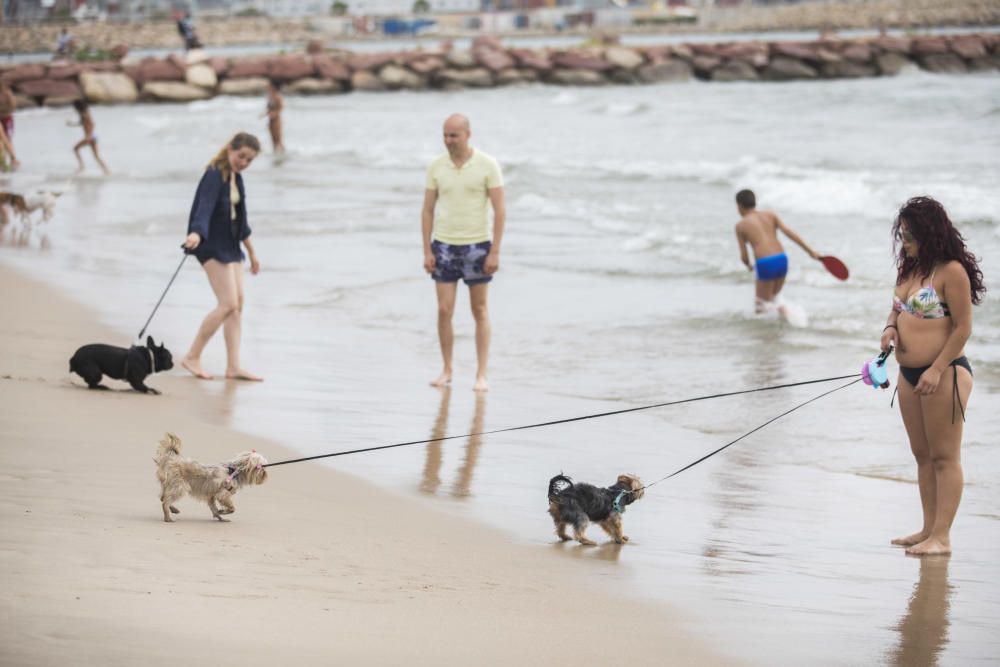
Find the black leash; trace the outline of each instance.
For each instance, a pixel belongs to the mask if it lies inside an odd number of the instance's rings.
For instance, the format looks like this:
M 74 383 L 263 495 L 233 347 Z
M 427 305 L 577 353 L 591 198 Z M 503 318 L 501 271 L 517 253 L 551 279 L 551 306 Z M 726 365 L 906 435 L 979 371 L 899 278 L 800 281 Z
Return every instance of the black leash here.
M 666 476 L 651 483 L 645 485 L 639 490 L 646 489 L 681 473 L 693 467 L 719 453 L 734 444 L 796 410 L 817 400 L 854 384 L 862 379 L 860 377 L 849 382 L 834 389 L 827 391 L 797 405 L 738 437 L 730 442 L 687 465 Z M 625 493 L 636 493 L 634 491 Z
M 155 306 L 153 310 L 142 329 L 137 336 L 137 340 L 141 341 L 142 337 L 166 295 L 180 271 L 190 253 L 185 252 L 180 263 L 174 273 L 169 282 Z
M 476 436 L 481 436 L 543 427 L 616 415 L 694 402 L 732 396 L 846 379 L 855 378 L 850 384 L 860 380 L 857 373 L 847 375 L 813 380 L 703 396 L 643 406 L 599 413 L 527 425 L 506 428 L 483 432 L 440 437 L 336 452 L 293 459 L 267 464 L 263 467 L 270 467 L 313 460 L 415 445 Z M 821 395 L 794 408 L 790 412 L 826 394 Z M 767 422 L 756 430 L 772 422 Z M 774 419 L 784 416 L 787 412 Z

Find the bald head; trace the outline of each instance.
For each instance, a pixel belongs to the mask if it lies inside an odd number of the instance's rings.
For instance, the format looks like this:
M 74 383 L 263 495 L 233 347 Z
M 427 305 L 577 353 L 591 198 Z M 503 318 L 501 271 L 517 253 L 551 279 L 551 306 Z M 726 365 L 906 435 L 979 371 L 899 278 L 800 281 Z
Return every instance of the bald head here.
M 449 153 L 453 159 L 463 160 L 468 157 L 469 149 L 468 143 L 471 133 L 469 120 L 466 116 L 459 114 L 453 114 L 446 119 L 443 128 L 443 136 L 445 145 Z

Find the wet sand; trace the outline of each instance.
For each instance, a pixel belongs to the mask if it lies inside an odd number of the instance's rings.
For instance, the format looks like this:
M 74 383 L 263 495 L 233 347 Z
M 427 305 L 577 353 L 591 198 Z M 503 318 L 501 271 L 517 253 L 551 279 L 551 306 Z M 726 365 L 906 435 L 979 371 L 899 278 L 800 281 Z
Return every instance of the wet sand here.
M 588 580 L 602 577 L 601 563 L 562 558 L 556 552 L 519 546 L 484 526 L 439 512 L 422 499 L 399 495 L 319 465 L 276 467 L 265 485 L 240 491 L 232 523 L 216 523 L 202 504 L 182 499 L 177 524 L 162 523 L 152 457 L 157 441 L 167 429 L 182 436 L 186 454 L 203 462 L 220 461 L 253 446 L 274 461 L 294 455 L 281 444 L 209 425 L 197 415 L 221 407 L 190 378 L 160 374 L 147 381 L 165 393 L 157 398 L 128 391 L 92 392 L 69 380 L 65 361 L 82 342 L 121 340 L 125 335 L 98 325 L 85 309 L 5 266 L 0 266 L 0 300 L 6 313 L 0 322 L 0 497 L 2 573 L 0 577 L 0 661 L 4 664 L 249 664 L 302 663 L 510 665 L 563 661 L 568 653 L 604 664 L 625 660 L 657 665 L 667 655 L 682 664 L 726 664 L 684 630 L 684 619 L 661 608 L 597 590 Z

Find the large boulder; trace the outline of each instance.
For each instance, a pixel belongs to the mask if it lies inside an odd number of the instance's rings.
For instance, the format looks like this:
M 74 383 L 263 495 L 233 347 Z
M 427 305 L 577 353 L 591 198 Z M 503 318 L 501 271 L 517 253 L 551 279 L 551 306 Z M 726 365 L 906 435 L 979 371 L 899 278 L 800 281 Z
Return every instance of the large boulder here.
M 909 55 L 911 46 L 911 40 L 903 37 L 898 37 L 882 36 L 875 39 L 873 43 L 880 51 L 887 53 L 894 53 L 902 55 Z
M 77 63 L 63 63 L 61 64 L 49 66 L 46 73 L 46 78 L 51 79 L 76 79 L 85 68 Z
M 714 56 L 702 55 L 698 55 L 693 58 L 691 62 L 692 67 L 695 73 L 699 78 L 706 79 L 710 78 L 713 70 L 722 65 L 722 59 Z
M 761 78 L 766 81 L 783 81 L 807 79 L 814 79 L 818 77 L 818 73 L 816 69 L 809 65 L 797 59 L 784 56 L 778 56 L 773 58 L 765 68 L 761 71 Z
M 313 60 L 317 75 L 321 78 L 335 80 L 342 83 L 349 82 L 351 77 L 351 73 L 346 63 L 324 54 L 314 56 Z
M 188 67 L 186 71 L 186 83 L 208 89 L 214 89 L 218 84 L 218 79 L 214 70 L 208 63 L 200 63 Z
M 339 81 L 331 79 L 323 79 L 310 77 L 306 77 L 292 82 L 286 85 L 284 89 L 287 93 L 307 95 L 332 94 L 343 92 L 343 87 Z
M 242 78 L 232 79 L 228 78 L 222 81 L 219 86 L 219 94 L 226 95 L 259 96 L 267 92 L 269 81 L 266 77 L 246 77 Z
M 533 72 L 530 70 L 525 70 L 523 71 L 512 68 L 496 72 L 496 82 L 498 86 L 513 85 L 523 83 L 534 80 L 527 77 L 526 72 Z
M 485 48 L 478 48 L 472 52 L 478 64 L 495 73 L 499 72 L 503 70 L 513 68 L 515 64 L 513 58 L 504 51 Z
M 103 104 L 132 103 L 138 99 L 138 90 L 136 84 L 128 75 L 118 72 L 97 72 L 85 71 L 78 77 L 86 99 L 93 103 Z
M 760 42 L 751 41 L 720 45 L 711 55 L 725 59 L 745 62 L 756 68 L 765 66 L 769 60 L 769 50 L 767 45 Z
M 980 58 L 984 58 L 987 54 L 987 50 L 982 40 L 978 37 L 974 35 L 953 37 L 950 41 L 951 51 L 964 59 L 969 60 Z
M 46 69 L 44 65 L 32 63 L 26 64 L 18 65 L 4 71 L 0 78 L 7 83 L 14 84 L 22 81 L 42 79 L 46 77 Z
M 911 42 L 911 53 L 918 56 L 935 55 L 945 54 L 949 53 L 949 47 L 947 41 L 942 37 L 932 36 L 916 37 Z
M 373 53 L 371 54 L 357 54 L 349 56 L 347 60 L 347 64 L 350 69 L 355 72 L 362 70 L 376 70 L 389 63 L 394 61 L 395 55 L 391 53 Z
M 893 76 L 899 73 L 905 67 L 913 63 L 902 54 L 895 52 L 884 52 L 875 57 L 875 63 L 881 74 L 887 76 Z
M 471 46 L 473 50 L 485 49 L 496 50 L 503 50 L 504 48 L 500 39 L 494 35 L 481 35 L 474 39 Z
M 844 48 L 841 54 L 844 59 L 854 62 L 866 64 L 872 62 L 872 49 L 868 44 L 861 42 L 850 44 Z
M 833 79 L 842 78 L 860 78 L 873 77 L 878 75 L 879 71 L 875 65 L 869 65 L 845 60 L 840 62 L 826 63 L 821 67 L 821 72 L 824 77 Z
M 549 75 L 550 82 L 563 85 L 588 86 L 593 86 L 604 85 L 608 83 L 608 79 L 599 72 L 591 69 L 572 69 L 558 68 L 553 70 Z
M 198 48 L 199 49 L 191 49 L 186 53 L 183 61 L 185 66 L 189 66 L 206 62 L 210 59 L 209 55 L 202 49 Z
M 544 72 L 549 71 L 552 67 L 552 63 L 547 52 L 528 49 L 513 49 L 509 52 L 515 59 L 521 68 L 528 68 L 540 72 Z
M 240 60 L 232 62 L 226 72 L 226 79 L 257 78 L 267 78 L 269 74 L 269 64 L 267 60 L 261 59 L 255 59 L 253 60 Z
M 380 70 L 378 77 L 387 89 L 393 90 L 402 89 L 407 89 L 414 90 L 426 87 L 426 79 L 406 68 L 393 64 L 388 64 Z
M 691 66 L 682 59 L 668 58 L 639 67 L 636 73 L 639 80 L 645 83 L 652 83 L 670 81 L 685 81 L 690 79 L 693 74 Z
M 478 64 L 476 57 L 471 50 L 451 50 L 446 56 L 446 63 L 450 68 L 469 69 L 476 67 Z
M 41 99 L 46 103 L 57 100 L 56 104 L 62 106 L 82 97 L 82 93 L 75 80 L 68 80 L 40 79 L 31 81 L 21 81 L 16 84 L 16 89 L 19 93 L 32 98 Z
M 142 96 L 160 101 L 185 102 L 208 99 L 212 96 L 212 92 L 203 88 L 186 83 L 170 81 L 151 81 L 143 84 L 142 89 Z
M 748 63 L 741 60 L 728 60 L 722 65 L 712 71 L 710 80 L 720 82 L 745 81 L 755 81 L 760 79 L 756 69 Z
M 152 81 L 184 81 L 185 77 L 185 70 L 170 60 L 162 60 L 150 57 L 143 60 L 140 64 L 137 71 L 134 76 L 138 83 L 144 83 Z
M 492 87 L 494 84 L 493 77 L 490 71 L 485 68 L 479 67 L 470 69 L 452 69 L 450 68 L 439 71 L 435 76 L 435 81 L 437 85 L 448 89 L 468 87 L 475 88 L 481 88 Z
M 645 60 L 642 54 L 634 50 L 620 47 L 608 47 L 604 53 L 604 59 L 611 63 L 615 67 L 625 70 L 635 70 L 644 64 Z
M 280 82 L 292 81 L 298 79 L 315 76 L 315 68 L 312 59 L 303 56 L 293 55 L 286 55 L 284 56 L 279 56 L 271 61 L 269 71 L 270 78 Z
M 597 55 L 583 51 L 565 51 L 563 52 L 555 53 L 551 58 L 553 65 L 562 69 L 575 70 L 583 70 L 595 72 L 605 72 L 615 67 L 612 63 Z
M 773 42 L 769 45 L 771 57 L 784 56 L 812 63 L 818 63 L 820 59 L 814 46 L 810 44 L 795 42 Z
M 413 59 L 408 62 L 408 67 L 418 74 L 425 75 L 430 75 L 444 68 L 445 64 L 444 59 L 438 56 L 423 56 L 417 59 Z
M 367 70 L 360 70 L 354 72 L 351 77 L 351 86 L 354 90 L 365 91 L 380 91 L 386 88 L 377 75 Z
M 978 58 L 968 61 L 967 65 L 970 72 L 976 72 L 991 71 L 1000 69 L 1000 56 L 994 55 L 988 55 L 982 58 Z
M 217 78 L 220 78 L 226 75 L 230 66 L 229 61 L 225 56 L 214 56 L 209 59 L 208 63 L 212 68 L 215 73 Z
M 928 71 L 936 73 L 963 73 L 967 71 L 966 63 L 958 56 L 951 53 L 939 54 L 926 55 L 918 58 L 919 63 L 922 68 Z

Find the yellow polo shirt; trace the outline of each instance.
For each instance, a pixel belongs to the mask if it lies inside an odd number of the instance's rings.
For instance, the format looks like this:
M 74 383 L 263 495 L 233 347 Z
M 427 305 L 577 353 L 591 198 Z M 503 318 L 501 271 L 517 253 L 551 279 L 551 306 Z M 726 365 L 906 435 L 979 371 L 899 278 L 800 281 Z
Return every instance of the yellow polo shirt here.
M 426 189 L 438 192 L 432 236 L 435 240 L 452 245 L 466 245 L 491 240 L 491 231 L 488 213 L 489 203 L 488 190 L 503 186 L 501 170 L 495 159 L 475 148 L 472 157 L 460 168 L 456 168 L 448 153 L 441 155 L 432 162 L 427 170 Z

